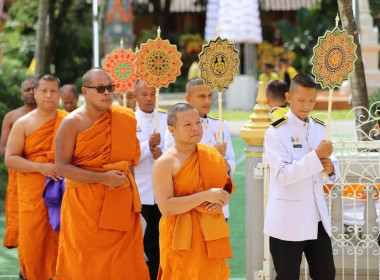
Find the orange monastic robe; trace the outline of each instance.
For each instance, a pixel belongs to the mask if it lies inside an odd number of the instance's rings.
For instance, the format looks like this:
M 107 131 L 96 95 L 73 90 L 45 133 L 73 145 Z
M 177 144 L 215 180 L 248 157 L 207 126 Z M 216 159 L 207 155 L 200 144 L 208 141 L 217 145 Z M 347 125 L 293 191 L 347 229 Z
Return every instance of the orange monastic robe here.
M 66 191 L 63 199 L 61 213 L 61 231 L 56 275 L 55 280 L 74 280 L 78 279 L 107 280 L 144 280 L 149 279 L 149 272 L 144 259 L 142 228 L 140 218 L 141 205 L 137 188 L 130 172 L 130 166 L 139 164 L 140 148 L 136 133 L 136 122 L 132 110 L 118 106 L 112 106 L 90 128 L 78 134 L 73 159 L 73 164 L 84 169 L 99 171 L 105 171 L 113 169 L 121 170 L 128 176 L 125 184 L 115 189 L 109 188 L 99 183 L 82 183 L 66 179 Z
M 30 280 L 45 280 L 50 278 L 54 278 L 57 255 L 58 243 L 58 232 L 54 231 L 49 223 L 48 212 L 43 200 L 42 195 L 44 189 L 46 177 L 40 173 L 24 173 L 18 172 L 18 179 L 17 183 L 18 187 L 19 215 L 19 248 L 18 253 L 21 270 L 24 278 Z M 54 145 L 55 135 L 62 120 L 67 113 L 57 109 L 57 117 L 48 121 L 28 136 L 25 138 L 24 157 L 29 161 L 45 163 L 54 162 Z
M 10 168 L 8 170 L 8 180 L 6 197 L 5 204 L 5 219 L 6 217 L 5 230 L 6 230 L 3 242 L 3 246 L 9 248 L 13 248 L 18 246 L 18 201 L 17 178 L 17 171 Z
M 167 280 L 179 279 L 182 280 L 228 280 L 230 272 L 226 259 L 232 257 L 229 239 L 230 232 L 222 210 L 213 212 L 205 210 L 202 205 L 190 211 L 179 215 L 162 216 L 160 223 L 160 269 L 158 279 Z M 177 172 L 173 175 L 174 196 L 178 197 L 193 194 L 208 189 L 217 187 L 221 188 L 228 187 L 230 191 L 234 191 L 234 186 L 227 174 L 226 168 L 223 159 L 215 148 L 201 144 L 197 144 L 197 149 Z

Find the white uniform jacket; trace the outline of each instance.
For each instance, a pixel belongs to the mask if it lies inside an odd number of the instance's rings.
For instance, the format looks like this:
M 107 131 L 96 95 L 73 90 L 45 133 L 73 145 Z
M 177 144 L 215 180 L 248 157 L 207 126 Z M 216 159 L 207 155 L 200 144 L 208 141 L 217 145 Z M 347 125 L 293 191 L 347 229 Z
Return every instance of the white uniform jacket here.
M 288 241 L 299 241 L 317 239 L 318 227 L 318 222 L 322 221 L 325 230 L 331 237 L 331 225 L 324 195 L 322 173 L 323 167 L 315 151 L 319 143 L 325 138 L 326 128 L 324 124 L 311 118 L 306 122 L 302 121 L 289 110 L 285 117 L 273 123 L 270 128 L 266 131 L 264 147 L 265 154 L 270 170 L 269 195 L 264 226 L 264 233 L 272 237 Z M 326 177 L 328 182 L 335 182 L 340 176 L 337 160 L 331 156 L 334 167 L 335 175 Z
M 217 140 L 219 128 L 219 119 L 207 116 L 206 118 L 200 118 L 202 123 L 203 131 L 203 136 L 200 142 L 201 143 L 213 146 L 217 143 Z M 226 153 L 224 159 L 229 163 L 231 170 L 229 176 L 233 177 L 232 176 L 236 168 L 235 155 L 232 144 L 230 134 L 227 123 L 223 120 L 223 141 L 227 143 Z M 174 139 L 170 132 L 166 129 L 165 140 L 165 151 L 174 145 Z M 223 211 L 226 218 L 230 217 L 229 216 L 229 209 L 228 205 L 223 207 Z
M 153 160 L 153 156 L 150 150 L 149 143 L 150 136 L 154 133 L 155 125 L 155 110 L 151 113 L 144 113 L 138 108 L 135 113 L 137 121 L 137 136 L 139 140 L 140 144 L 141 154 L 138 166 L 134 167 L 135 177 L 136 183 L 138 188 L 142 205 L 152 205 L 156 204 L 153 187 L 152 178 L 153 166 L 154 162 Z M 165 133 L 167 126 L 167 113 L 165 112 L 159 111 L 159 127 L 158 131 L 161 136 L 161 141 L 159 146 L 163 152 L 164 150 L 164 143 Z

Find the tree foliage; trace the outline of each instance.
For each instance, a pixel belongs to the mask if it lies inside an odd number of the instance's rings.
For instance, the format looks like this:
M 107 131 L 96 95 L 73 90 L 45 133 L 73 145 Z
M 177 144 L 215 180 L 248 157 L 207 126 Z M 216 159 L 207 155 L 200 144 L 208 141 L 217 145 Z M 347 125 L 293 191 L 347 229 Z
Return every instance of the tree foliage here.
M 285 41 L 284 46 L 287 52 L 292 51 L 296 53 L 296 58 L 293 64 L 298 70 L 305 73 L 309 73 L 311 69 L 310 59 L 313 53 L 313 48 L 316 44 L 319 36 L 322 36 L 326 30 L 332 29 L 335 25 L 335 19 L 338 9 L 336 0 L 325 0 L 320 2 L 320 4 L 308 9 L 304 8 L 298 9 L 296 19 L 298 20 L 296 25 L 286 20 L 282 20 L 278 22 L 278 26 L 279 32 L 284 41 Z
M 65 0 L 51 0 L 54 4 L 54 12 L 57 23 L 59 20 L 62 27 L 59 36 L 54 39 L 54 46 L 51 53 L 48 52 L 44 54 L 53 60 L 50 61 L 54 66 L 51 70 L 61 79 L 62 83 L 74 83 L 80 86 L 80 79 L 84 72 L 90 68 L 92 64 L 92 13 L 91 4 L 87 4 L 86 1 L 73 1 L 64 18 L 58 18 L 62 13 L 58 12 Z M 2 48 L 4 58 L 6 58 L 8 64 L 11 63 L 13 67 L 21 72 L 28 68 L 34 56 L 36 44 L 36 32 L 38 16 L 37 12 L 39 0 L 18 0 L 10 7 L 8 19 L 5 23 L 4 30 L 1 34 Z M 20 85 L 16 80 L 15 85 Z M 50 69 L 45 71 L 50 73 Z M 8 76 L 8 80 L 13 78 Z

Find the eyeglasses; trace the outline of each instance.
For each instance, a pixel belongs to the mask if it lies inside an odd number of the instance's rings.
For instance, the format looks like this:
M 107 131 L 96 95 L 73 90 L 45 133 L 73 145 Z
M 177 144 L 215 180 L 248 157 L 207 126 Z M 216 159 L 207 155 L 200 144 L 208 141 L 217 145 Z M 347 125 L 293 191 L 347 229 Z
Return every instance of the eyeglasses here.
M 114 92 L 115 90 L 116 85 L 114 84 L 110 84 L 106 86 L 85 86 L 83 87 L 95 89 L 98 91 L 96 92 L 101 94 L 104 93 L 107 88 L 108 93 L 109 92 Z

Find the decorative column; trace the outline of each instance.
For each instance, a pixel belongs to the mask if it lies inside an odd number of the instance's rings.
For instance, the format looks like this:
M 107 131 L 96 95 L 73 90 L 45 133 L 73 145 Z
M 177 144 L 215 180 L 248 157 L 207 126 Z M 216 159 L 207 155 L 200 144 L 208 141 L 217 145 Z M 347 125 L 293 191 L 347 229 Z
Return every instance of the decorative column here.
M 368 0 L 360 0 L 359 3 L 359 14 L 360 30 L 361 48 L 363 61 L 365 72 L 367 86 L 369 95 L 371 94 L 379 88 L 380 88 L 380 72 L 378 62 L 379 64 L 379 59 L 380 45 L 378 41 L 378 31 L 376 27 L 374 27 L 373 20 L 372 16 L 370 15 L 369 4 Z
M 132 0 L 109 0 L 106 9 L 105 22 L 104 26 L 103 41 L 103 49 L 105 54 L 110 53 L 115 49 L 120 49 L 120 40 L 123 38 L 125 49 L 132 48 L 135 37 L 133 30 L 133 15 Z
M 271 122 L 269 115 L 269 107 L 266 102 L 265 89 L 264 83 L 260 82 L 258 92 L 256 104 L 253 109 L 253 113 L 240 131 L 240 135 L 247 145 L 245 149 L 246 163 L 246 254 L 246 279 L 251 280 L 260 275 L 265 276 L 265 269 L 263 272 L 263 266 L 266 266 L 269 274 L 269 265 L 270 257 L 264 258 L 264 236 L 263 232 L 264 220 L 264 181 L 264 177 L 266 165 L 262 161 L 264 134 Z

